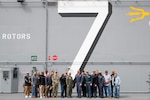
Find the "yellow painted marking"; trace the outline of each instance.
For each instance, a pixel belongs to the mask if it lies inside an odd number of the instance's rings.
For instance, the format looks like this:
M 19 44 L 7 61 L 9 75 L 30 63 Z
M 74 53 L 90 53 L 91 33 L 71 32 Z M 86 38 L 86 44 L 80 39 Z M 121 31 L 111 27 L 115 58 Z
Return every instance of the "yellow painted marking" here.
M 140 16 L 136 18 L 132 18 L 130 21 L 130 23 L 132 23 L 139 20 L 143 20 L 146 16 L 150 16 L 150 12 L 145 12 L 144 9 L 140 8 L 135 8 L 137 7 L 130 6 L 130 9 L 136 11 L 134 12 L 128 12 L 128 14 L 126 15 L 131 16 Z

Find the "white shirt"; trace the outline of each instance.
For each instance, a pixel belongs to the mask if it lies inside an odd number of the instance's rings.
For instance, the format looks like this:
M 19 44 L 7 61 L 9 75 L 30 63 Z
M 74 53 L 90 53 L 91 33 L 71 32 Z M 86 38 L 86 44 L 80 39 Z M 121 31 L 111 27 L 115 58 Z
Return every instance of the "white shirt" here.
M 105 79 L 105 82 L 107 82 L 111 81 L 111 77 L 109 73 L 107 76 L 106 74 L 103 75 Z M 105 86 L 109 86 L 111 84 L 109 83 L 107 84 L 105 84 Z

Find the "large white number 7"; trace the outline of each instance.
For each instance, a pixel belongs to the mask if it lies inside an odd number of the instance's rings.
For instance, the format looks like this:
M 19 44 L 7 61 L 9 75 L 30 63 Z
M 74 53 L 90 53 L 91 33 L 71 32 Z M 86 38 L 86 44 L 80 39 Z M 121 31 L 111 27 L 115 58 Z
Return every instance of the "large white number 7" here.
M 111 4 L 107 1 L 58 1 L 58 13 L 62 15 L 63 16 L 67 15 L 82 17 L 91 16 L 91 15 L 96 17 L 96 18 L 86 37 L 83 43 L 74 60 L 70 68 L 69 72 L 71 72 L 73 78 L 74 78 L 78 70 L 80 70 L 82 71 L 87 63 L 101 35 L 110 17 L 112 12 L 112 8 Z

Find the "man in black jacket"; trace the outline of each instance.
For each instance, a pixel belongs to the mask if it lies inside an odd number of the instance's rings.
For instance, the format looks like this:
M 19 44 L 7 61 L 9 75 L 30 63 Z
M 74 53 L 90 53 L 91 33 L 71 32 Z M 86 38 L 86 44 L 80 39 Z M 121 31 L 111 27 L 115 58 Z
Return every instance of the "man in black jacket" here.
M 63 99 L 64 95 L 66 86 L 66 78 L 64 74 L 62 74 L 62 76 L 60 78 L 61 91 L 61 96 Z
M 98 76 L 96 75 L 96 71 L 93 71 L 92 80 L 92 88 L 91 86 L 92 91 L 91 89 L 92 97 L 97 97 L 97 92 L 98 80 Z
M 25 94 L 25 98 L 28 98 L 30 94 L 31 81 L 31 77 L 29 76 L 29 72 L 27 72 L 25 77 L 24 78 L 25 83 L 24 81 L 24 86 L 25 92 L 24 90 Z
M 116 79 L 114 77 L 115 72 L 116 71 L 112 70 L 111 79 L 111 96 L 112 98 L 113 96 L 114 85 L 113 87 L 114 84 L 113 82 L 116 80 L 112 80 L 112 79 Z
M 39 85 L 40 93 L 40 97 L 42 100 L 44 93 L 45 81 L 45 79 L 44 72 L 41 72 L 41 75 L 39 76 L 40 80 L 39 78 Z

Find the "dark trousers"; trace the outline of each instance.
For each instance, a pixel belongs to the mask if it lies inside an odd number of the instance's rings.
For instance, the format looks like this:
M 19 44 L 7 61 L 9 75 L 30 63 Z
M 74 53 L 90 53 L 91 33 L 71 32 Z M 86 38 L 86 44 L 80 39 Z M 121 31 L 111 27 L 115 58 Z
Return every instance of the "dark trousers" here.
M 67 86 L 65 84 L 64 89 L 65 93 L 65 97 L 67 97 Z
M 91 90 L 90 83 L 87 82 L 86 85 L 86 92 L 88 97 L 91 97 Z
M 61 85 L 61 97 L 64 97 L 65 87 L 64 85 Z
M 53 89 L 51 89 L 50 92 L 50 97 L 52 97 L 52 93 Z
M 82 88 L 82 93 L 83 95 L 81 96 L 86 97 L 86 85 L 85 87 L 83 83 Z
M 77 95 L 80 99 L 81 97 L 81 88 L 80 83 L 77 83 L 76 87 L 77 89 Z
M 99 97 L 103 98 L 104 97 L 103 94 L 103 85 L 99 85 L 98 87 L 99 93 Z
M 93 97 L 97 97 L 97 86 L 93 85 L 92 86 L 92 95 Z
M 94 85 L 90 86 L 91 90 L 91 97 L 93 97 L 93 86 Z
M 113 97 L 113 91 L 114 89 L 112 85 L 111 86 L 111 97 Z

